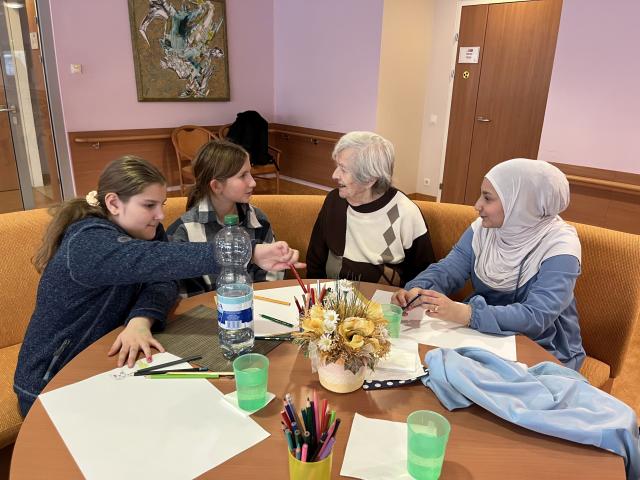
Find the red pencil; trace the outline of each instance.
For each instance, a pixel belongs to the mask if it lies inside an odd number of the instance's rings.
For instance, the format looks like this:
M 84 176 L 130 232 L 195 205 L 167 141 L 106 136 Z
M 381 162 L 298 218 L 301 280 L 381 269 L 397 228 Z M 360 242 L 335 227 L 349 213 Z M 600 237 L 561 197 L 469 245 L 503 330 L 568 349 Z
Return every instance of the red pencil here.
M 292 428 L 291 422 L 285 410 L 282 410 L 280 413 L 286 427 L 290 429 Z
M 321 292 L 319 296 L 319 298 L 318 302 L 321 303 L 326 293 L 326 288 L 327 287 L 323 286 Z
M 305 294 L 307 293 L 307 290 L 298 273 L 293 264 L 291 266 L 290 264 L 290 268 L 296 278 L 302 289 Z
M 294 297 L 294 300 L 300 314 L 304 313 L 304 312 L 297 299 L 297 297 Z

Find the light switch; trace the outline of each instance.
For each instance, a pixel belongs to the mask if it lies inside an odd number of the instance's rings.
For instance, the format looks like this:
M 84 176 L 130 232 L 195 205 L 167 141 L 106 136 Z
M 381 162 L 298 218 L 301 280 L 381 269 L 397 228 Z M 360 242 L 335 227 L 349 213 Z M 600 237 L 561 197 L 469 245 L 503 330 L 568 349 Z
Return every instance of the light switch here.
M 71 64 L 70 67 L 70 72 L 73 74 L 81 74 L 82 72 L 82 64 Z
M 430 124 L 435 125 L 437 122 L 437 118 L 438 118 L 436 114 L 430 114 L 429 121 Z

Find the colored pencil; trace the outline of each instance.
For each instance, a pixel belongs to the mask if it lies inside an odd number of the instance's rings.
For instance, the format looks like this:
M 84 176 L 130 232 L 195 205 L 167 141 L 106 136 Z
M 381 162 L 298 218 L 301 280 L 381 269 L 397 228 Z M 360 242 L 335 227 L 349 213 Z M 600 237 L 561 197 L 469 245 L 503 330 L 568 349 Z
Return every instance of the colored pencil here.
M 275 299 L 254 294 L 254 299 L 269 302 L 278 304 L 283 305 L 289 306 L 292 304 L 289 302 L 277 299 Z
M 419 298 L 420 298 L 421 294 L 419 294 L 412 298 L 403 308 L 402 306 L 402 311 L 404 311 Z
M 302 289 L 305 294 L 307 293 L 307 290 L 303 282 L 302 281 L 300 276 L 294 266 L 295 265 L 290 265 L 290 268 L 294 275 L 296 279 L 300 285 Z
M 295 325 L 276 318 L 265 314 L 260 314 L 260 318 L 261 317 L 272 322 L 285 326 L 293 328 Z
M 193 356 L 187 357 L 183 359 L 180 359 L 162 364 L 152 366 L 148 367 L 138 370 L 134 373 L 134 376 L 144 375 L 149 372 L 154 371 L 166 367 L 198 360 L 202 358 L 200 355 L 195 355 Z
M 161 370 L 157 370 L 146 373 L 145 376 L 152 375 L 163 374 L 174 373 L 197 372 L 207 372 L 209 368 L 205 367 L 192 367 L 194 368 L 175 369 Z

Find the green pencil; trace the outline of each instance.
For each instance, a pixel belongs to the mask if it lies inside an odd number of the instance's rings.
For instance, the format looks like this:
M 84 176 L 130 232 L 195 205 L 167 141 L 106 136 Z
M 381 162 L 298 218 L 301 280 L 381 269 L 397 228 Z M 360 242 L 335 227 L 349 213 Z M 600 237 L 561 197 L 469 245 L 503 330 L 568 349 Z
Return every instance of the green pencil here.
M 281 325 L 293 328 L 295 325 L 289 323 L 279 319 L 264 314 L 260 314 L 261 317 L 265 319 Z

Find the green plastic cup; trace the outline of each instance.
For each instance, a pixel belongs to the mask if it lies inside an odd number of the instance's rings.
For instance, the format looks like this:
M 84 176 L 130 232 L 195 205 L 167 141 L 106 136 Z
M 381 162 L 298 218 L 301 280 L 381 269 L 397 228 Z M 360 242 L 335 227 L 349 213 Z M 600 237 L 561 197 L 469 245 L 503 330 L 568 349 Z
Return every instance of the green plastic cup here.
M 435 412 L 426 410 L 420 410 L 411 413 L 407 419 L 408 443 L 407 454 L 408 452 L 407 464 L 408 472 L 415 480 L 437 480 L 440 475 L 451 426 L 445 417 Z
M 400 328 L 402 316 L 402 308 L 397 305 L 393 304 L 382 304 L 383 317 L 387 320 L 388 324 L 387 328 L 389 333 L 390 337 L 394 338 L 398 338 L 400 334 Z
M 242 409 L 246 411 L 253 411 L 263 407 L 266 403 L 266 395 L 267 391 L 269 359 L 263 355 L 255 353 L 249 353 L 238 357 L 233 362 L 233 368 L 235 375 L 238 405 Z

